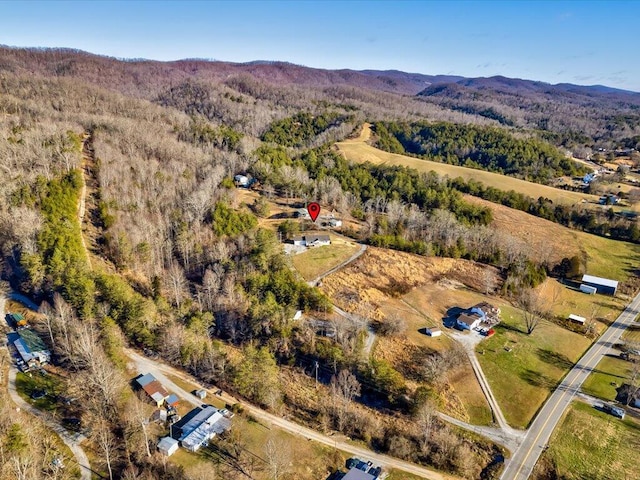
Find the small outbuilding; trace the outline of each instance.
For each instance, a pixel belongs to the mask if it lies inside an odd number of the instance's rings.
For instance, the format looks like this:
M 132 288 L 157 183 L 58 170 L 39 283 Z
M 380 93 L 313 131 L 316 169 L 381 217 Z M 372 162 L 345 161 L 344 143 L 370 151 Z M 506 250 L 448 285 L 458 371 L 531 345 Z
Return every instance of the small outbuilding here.
M 568 317 L 568 320 L 577 323 L 584 325 L 586 321 L 586 318 L 574 314 L 570 314 Z
M 612 295 L 616 294 L 618 286 L 618 281 L 613 280 L 589 275 L 584 274 L 582 278 L 582 284 L 596 288 L 597 293 Z
M 428 327 L 425 330 L 425 332 L 428 336 L 433 337 L 437 337 L 442 335 L 442 332 L 440 328 L 436 327 Z
M 179 441 L 169 436 L 166 437 L 162 438 L 159 442 L 157 446 L 158 451 L 159 451 L 167 457 L 172 455 L 178 450 L 179 446 Z
M 207 394 L 206 390 L 202 389 L 199 389 L 195 391 L 195 396 L 202 400 L 206 398 Z

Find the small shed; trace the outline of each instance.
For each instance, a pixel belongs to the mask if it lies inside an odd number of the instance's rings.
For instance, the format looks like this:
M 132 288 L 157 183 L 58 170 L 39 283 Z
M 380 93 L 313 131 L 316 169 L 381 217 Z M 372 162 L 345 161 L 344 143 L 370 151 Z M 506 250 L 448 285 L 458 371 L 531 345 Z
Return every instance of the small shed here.
M 568 317 L 568 320 L 584 325 L 585 321 L 586 323 L 586 318 L 574 314 L 570 314 Z
M 589 275 L 584 274 L 582 278 L 582 284 L 590 286 L 595 287 L 598 293 L 604 294 L 615 295 L 617 291 L 618 285 L 618 281 L 613 280 Z
M 205 399 L 207 395 L 207 394 L 206 390 L 202 389 L 200 389 L 195 391 L 195 396 L 199 398 L 200 399 Z
M 170 456 L 178 450 L 179 446 L 179 441 L 169 436 L 162 438 L 159 442 L 157 446 L 158 451 L 167 456 Z
M 179 402 L 180 400 L 178 396 L 176 394 L 172 393 L 165 399 L 166 404 L 171 407 L 175 407 Z
M 293 317 L 293 321 L 302 319 L 303 313 L 301 310 L 297 310 Z
M 425 330 L 426 334 L 429 336 L 433 337 L 437 337 L 442 335 L 442 331 L 437 327 L 427 327 Z
M 329 221 L 329 225 L 334 228 L 337 228 L 342 227 L 342 220 L 334 218 L 331 218 Z

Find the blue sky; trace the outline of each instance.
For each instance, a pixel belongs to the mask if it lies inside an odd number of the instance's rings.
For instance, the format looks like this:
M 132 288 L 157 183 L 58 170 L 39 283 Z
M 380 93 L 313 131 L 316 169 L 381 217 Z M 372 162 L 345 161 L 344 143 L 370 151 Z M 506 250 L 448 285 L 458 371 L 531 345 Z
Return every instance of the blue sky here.
M 281 60 L 320 68 L 393 69 L 430 74 L 454 74 L 466 76 L 502 75 L 557 83 L 600 84 L 640 91 L 640 35 L 637 30 L 640 17 L 640 1 L 616 2 L 577 1 L 507 2 L 366 1 L 204 2 L 53 2 L 4 2 L 0 1 L 0 44 L 23 46 L 70 47 L 117 57 L 169 60 L 194 57 L 243 62 L 253 60 Z

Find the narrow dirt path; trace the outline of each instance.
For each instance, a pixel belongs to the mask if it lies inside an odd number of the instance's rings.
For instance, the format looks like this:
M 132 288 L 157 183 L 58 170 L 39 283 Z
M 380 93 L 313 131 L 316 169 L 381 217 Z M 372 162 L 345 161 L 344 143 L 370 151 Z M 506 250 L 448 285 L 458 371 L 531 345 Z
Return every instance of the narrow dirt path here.
M 86 209 L 86 197 L 87 193 L 86 174 L 86 170 L 89 159 L 87 146 L 91 139 L 92 138 L 90 134 L 85 134 L 82 144 L 82 161 L 81 163 L 82 173 L 81 177 L 82 185 L 78 209 L 78 220 L 81 228 L 84 232 L 84 221 Z M 91 268 L 91 261 L 85 240 L 85 235 L 81 234 L 80 236 L 82 245 L 89 268 Z
M 66 446 L 71 450 L 80 469 L 80 476 L 81 480 L 91 480 L 92 477 L 91 472 L 90 463 L 86 454 L 79 444 L 87 438 L 80 434 L 75 434 L 68 431 L 46 413 L 34 407 L 25 401 L 18 393 L 16 389 L 16 377 L 17 373 L 16 369 L 12 366 L 9 371 L 8 382 L 8 392 L 13 402 L 22 410 L 38 418 L 49 428 L 55 432 Z

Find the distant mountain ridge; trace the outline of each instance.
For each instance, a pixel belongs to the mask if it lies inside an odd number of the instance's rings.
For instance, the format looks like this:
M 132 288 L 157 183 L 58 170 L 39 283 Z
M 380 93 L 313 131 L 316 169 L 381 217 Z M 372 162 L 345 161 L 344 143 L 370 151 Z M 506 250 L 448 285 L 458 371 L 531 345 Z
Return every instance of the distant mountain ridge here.
M 456 84 L 472 88 L 483 88 L 542 89 L 588 93 L 626 93 L 640 96 L 640 93 L 601 85 L 586 86 L 567 83 L 551 84 L 539 81 L 510 78 L 500 76 L 472 78 L 454 75 L 436 75 L 389 70 L 320 69 L 283 61 L 257 60 L 243 63 L 191 58 L 172 61 L 162 61 L 143 59 L 124 59 L 94 54 L 77 49 L 65 48 L 22 48 L 0 45 L 0 72 L 21 70 L 34 73 L 64 75 L 70 72 L 64 67 L 80 61 L 102 67 L 109 65 L 112 69 L 116 65 L 151 69 L 169 76 L 190 76 L 219 79 L 234 73 L 248 73 L 256 77 L 278 83 L 283 81 L 295 84 L 314 86 L 323 86 L 341 84 L 405 94 L 427 95 L 429 87 L 452 84 Z
M 498 123 L 510 128 L 531 129 L 548 132 L 551 142 L 576 152 L 578 148 L 605 147 L 640 148 L 640 93 L 599 85 L 585 86 L 566 83 L 555 84 L 500 76 L 469 78 L 452 75 L 431 75 L 390 70 L 319 69 L 278 61 L 258 60 L 246 63 L 238 63 L 198 59 L 186 59 L 166 62 L 141 59 L 118 59 L 71 49 L 20 48 L 0 46 L 0 75 L 33 76 L 76 79 L 105 89 L 202 114 L 211 119 L 223 119 L 229 110 L 228 101 L 240 101 L 231 90 L 280 107 L 276 116 L 285 116 L 287 106 L 312 104 L 322 98 L 331 98 L 330 104 L 368 110 L 364 117 L 381 118 L 377 105 L 387 112 L 395 111 L 396 118 L 412 118 L 473 123 Z M 188 100 L 178 97 L 196 93 L 196 97 Z M 239 116 L 236 123 L 243 123 Z

